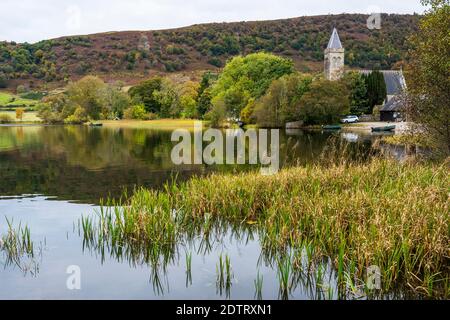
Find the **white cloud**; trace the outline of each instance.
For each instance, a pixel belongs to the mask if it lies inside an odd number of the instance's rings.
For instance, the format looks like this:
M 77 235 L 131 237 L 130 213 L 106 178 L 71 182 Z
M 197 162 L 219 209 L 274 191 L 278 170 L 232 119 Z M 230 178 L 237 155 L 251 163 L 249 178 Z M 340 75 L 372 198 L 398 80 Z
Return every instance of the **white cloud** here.
M 418 0 L 404 0 L 400 1 L 384 0 L 313 0 L 199 0 L 76 0 L 68 1 L 46 0 L 0 0 L 0 41 L 5 40 L 21 42 L 27 41 L 32 42 L 66 35 L 128 30 L 148 30 L 178 27 L 201 23 L 210 22 L 261 20 L 334 13 L 366 13 L 369 7 L 379 7 L 383 12 L 394 13 L 403 13 L 424 12 Z

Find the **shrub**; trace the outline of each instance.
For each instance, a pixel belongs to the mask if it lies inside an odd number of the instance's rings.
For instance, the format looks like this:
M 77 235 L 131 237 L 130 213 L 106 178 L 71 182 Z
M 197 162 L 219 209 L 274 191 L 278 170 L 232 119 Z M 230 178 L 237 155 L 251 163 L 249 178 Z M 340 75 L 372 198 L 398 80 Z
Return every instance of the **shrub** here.
M 155 120 L 159 119 L 159 116 L 157 114 L 153 113 L 147 113 L 145 116 L 145 120 Z
M 81 124 L 88 121 L 88 119 L 87 114 L 85 109 L 81 107 L 77 107 L 74 113 L 66 118 L 64 121 L 64 123 L 71 124 Z
M 27 92 L 20 95 L 20 97 L 24 99 L 35 100 L 41 100 L 45 95 L 44 93 L 35 91 L 29 91 L 31 92 Z
M 17 108 L 16 111 L 16 119 L 20 120 L 21 122 L 23 119 L 23 117 L 25 112 L 24 108 Z
M 124 118 L 127 119 L 141 120 L 145 120 L 150 113 L 147 113 L 144 105 L 140 104 L 141 105 L 135 105 L 125 110 L 124 114 Z
M 0 75 L 0 88 L 7 88 L 8 85 L 6 76 L 5 76 L 1 74 Z
M 13 122 L 13 120 L 9 115 L 5 114 L 0 114 L 0 123 L 3 124 L 9 123 Z
M 218 58 L 215 57 L 210 59 L 209 58 L 208 63 L 216 67 L 221 68 L 223 65 L 222 61 Z
M 17 94 L 23 94 L 27 92 L 27 90 L 24 85 L 19 85 L 16 90 Z
M 181 47 L 176 47 L 172 45 L 169 45 L 166 50 L 167 53 L 170 54 L 176 55 L 180 55 L 185 53 L 185 50 Z
M 220 127 L 223 123 L 226 118 L 227 113 L 226 109 L 226 105 L 224 101 L 222 100 L 218 100 L 220 101 L 217 101 L 213 109 L 210 111 L 205 115 L 205 119 L 209 121 L 212 127 Z

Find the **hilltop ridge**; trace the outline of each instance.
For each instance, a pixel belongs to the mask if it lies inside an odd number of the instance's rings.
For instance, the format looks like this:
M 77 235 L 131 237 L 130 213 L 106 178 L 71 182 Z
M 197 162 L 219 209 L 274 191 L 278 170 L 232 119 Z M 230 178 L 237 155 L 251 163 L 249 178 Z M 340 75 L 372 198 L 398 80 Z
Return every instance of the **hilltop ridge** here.
M 370 68 L 377 67 L 389 69 L 398 67 L 406 57 L 407 47 L 405 43 L 406 38 L 416 30 L 420 16 L 412 15 L 382 14 L 382 30 L 369 30 L 366 25 L 368 15 L 358 14 L 312 16 L 265 21 L 200 24 L 174 29 L 151 31 L 131 31 L 109 32 L 80 36 L 71 36 L 42 41 L 34 44 L 7 42 L 0 42 L 0 75 L 11 88 L 19 83 L 60 83 L 79 78 L 87 74 L 97 74 L 108 80 L 121 80 L 131 82 L 159 73 L 192 72 L 221 68 L 231 56 L 261 51 L 265 51 L 293 59 L 297 68 L 305 72 L 314 72 L 323 69 L 323 51 L 327 44 L 333 27 L 337 28 L 346 52 L 346 65 L 351 68 Z

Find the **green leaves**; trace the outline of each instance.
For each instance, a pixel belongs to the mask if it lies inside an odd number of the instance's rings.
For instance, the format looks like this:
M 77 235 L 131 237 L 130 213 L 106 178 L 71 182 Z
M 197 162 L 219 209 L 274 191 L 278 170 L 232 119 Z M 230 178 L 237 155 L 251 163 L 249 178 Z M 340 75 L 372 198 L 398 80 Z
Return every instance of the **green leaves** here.
M 267 53 L 255 53 L 243 57 L 241 56 L 233 58 L 225 67 L 217 82 L 212 89 L 212 100 L 215 107 L 221 100 L 225 103 L 228 115 L 238 118 L 241 112 L 247 105 L 251 98 L 258 98 L 265 94 L 273 80 L 280 78 L 284 75 L 292 73 L 294 70 L 292 61 Z

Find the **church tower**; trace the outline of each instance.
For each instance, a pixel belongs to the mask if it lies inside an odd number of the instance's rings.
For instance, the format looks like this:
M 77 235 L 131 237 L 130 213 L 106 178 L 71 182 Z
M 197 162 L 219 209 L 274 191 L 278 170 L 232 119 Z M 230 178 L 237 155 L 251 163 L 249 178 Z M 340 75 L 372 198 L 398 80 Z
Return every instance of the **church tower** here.
M 326 79 L 333 81 L 339 80 L 343 76 L 344 72 L 345 56 L 345 50 L 342 45 L 336 28 L 334 28 L 333 32 L 327 47 L 325 51 L 325 75 Z

